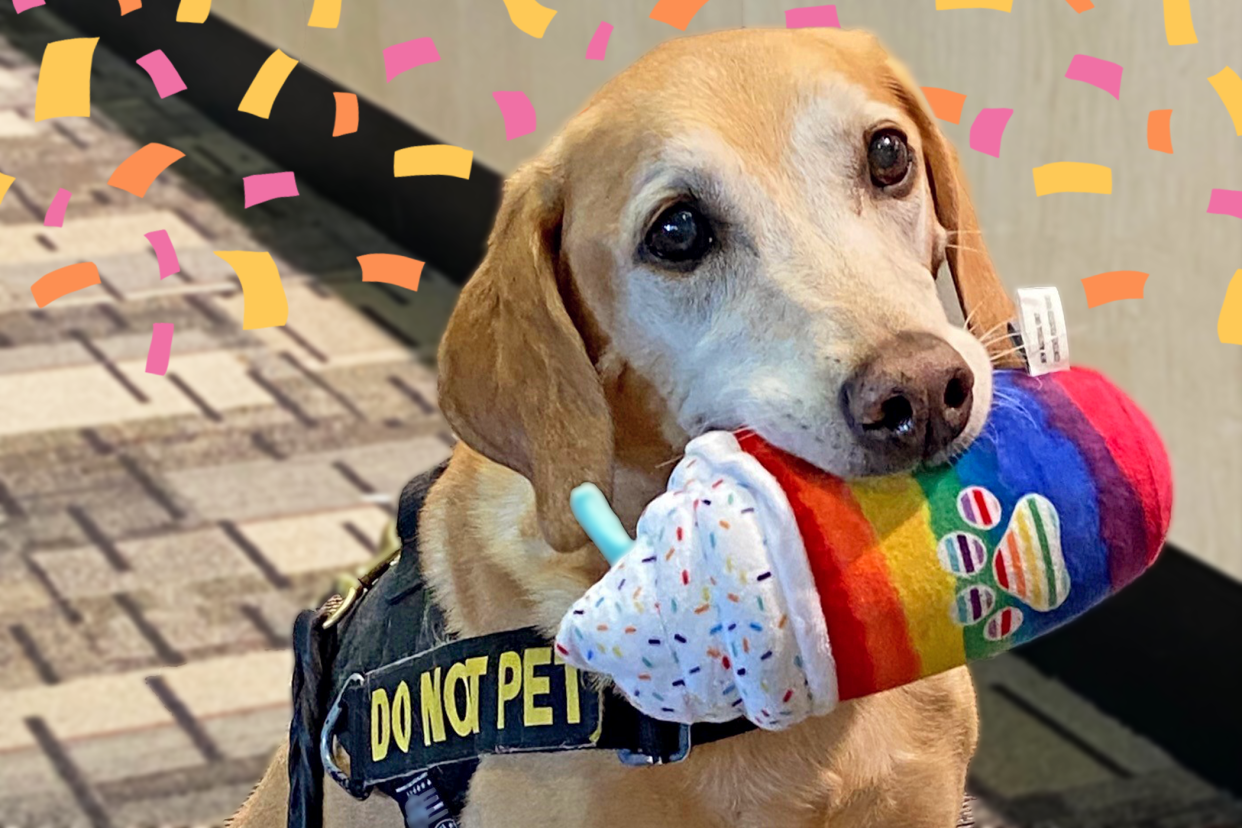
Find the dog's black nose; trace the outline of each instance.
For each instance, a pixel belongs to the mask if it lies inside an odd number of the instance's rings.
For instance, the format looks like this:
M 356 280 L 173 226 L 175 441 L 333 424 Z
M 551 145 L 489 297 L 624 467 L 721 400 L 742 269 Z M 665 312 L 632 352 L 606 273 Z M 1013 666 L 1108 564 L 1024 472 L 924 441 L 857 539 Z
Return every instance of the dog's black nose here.
M 847 422 L 858 440 L 880 465 L 894 467 L 932 456 L 946 448 L 964 429 L 970 416 L 973 400 L 974 375 L 959 353 L 943 339 L 927 333 L 906 333 L 894 337 L 882 345 L 845 382 L 842 389 L 842 405 Z

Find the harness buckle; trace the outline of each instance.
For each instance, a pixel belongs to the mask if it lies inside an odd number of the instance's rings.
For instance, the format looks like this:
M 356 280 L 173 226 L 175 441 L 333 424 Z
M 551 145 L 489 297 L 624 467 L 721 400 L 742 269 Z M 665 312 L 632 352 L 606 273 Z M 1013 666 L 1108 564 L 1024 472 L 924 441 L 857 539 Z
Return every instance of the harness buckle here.
M 675 746 L 663 744 L 658 730 L 643 728 L 642 748 L 637 751 L 623 748 L 617 751 L 619 760 L 626 766 L 637 767 L 678 763 L 686 759 L 692 747 L 691 726 L 687 724 L 677 724 L 677 740 Z
M 334 755 L 335 735 L 336 726 L 343 708 L 343 698 L 349 690 L 362 687 L 366 681 L 360 673 L 354 673 L 349 676 L 342 686 L 326 715 L 320 735 L 320 757 L 325 772 L 354 798 L 361 801 L 370 795 L 370 788 L 355 783 L 350 776 L 336 764 Z

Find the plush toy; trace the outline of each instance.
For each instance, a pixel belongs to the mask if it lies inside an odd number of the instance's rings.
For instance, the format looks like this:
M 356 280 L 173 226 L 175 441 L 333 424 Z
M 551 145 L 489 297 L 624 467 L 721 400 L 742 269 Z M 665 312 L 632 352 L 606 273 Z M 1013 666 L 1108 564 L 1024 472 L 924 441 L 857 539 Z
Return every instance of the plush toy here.
M 1170 522 L 1172 487 L 1167 455 L 1151 423 L 1129 398 L 1095 371 L 1074 369 L 1038 377 L 1015 371 L 996 372 L 994 406 L 983 434 L 951 465 L 902 475 L 845 482 L 775 448 L 751 433 L 710 432 L 690 442 L 667 487 L 642 513 L 632 542 L 593 486 L 575 491 L 573 511 L 614 565 L 564 617 L 555 645 L 563 660 L 577 667 L 606 674 L 635 706 L 654 718 L 681 722 L 726 721 L 743 716 L 762 728 L 779 729 L 833 708 L 838 702 L 876 693 L 1007 650 L 1076 617 L 1133 580 L 1154 561 Z

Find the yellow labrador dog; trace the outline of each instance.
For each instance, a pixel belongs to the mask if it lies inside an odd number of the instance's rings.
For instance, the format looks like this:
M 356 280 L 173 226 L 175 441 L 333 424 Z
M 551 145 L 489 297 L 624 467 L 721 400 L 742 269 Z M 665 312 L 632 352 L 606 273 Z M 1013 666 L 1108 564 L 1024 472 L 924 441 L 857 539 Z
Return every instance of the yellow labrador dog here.
M 955 158 L 910 79 L 868 34 L 830 30 L 743 30 L 675 40 L 658 48 L 605 86 L 539 156 L 508 181 L 486 260 L 463 291 L 441 346 L 441 408 L 463 441 L 427 501 L 421 524 L 423 573 L 455 632 L 470 637 L 534 624 L 552 634 L 566 610 L 607 567 L 570 515 L 569 492 L 585 480 L 599 485 L 631 529 L 644 505 L 661 491 L 686 440 L 708 429 L 750 427 L 771 442 L 839 476 L 854 477 L 903 470 L 951 456 L 979 434 L 991 401 L 992 363 L 1001 358 L 1011 306 L 986 254 Z M 515 828 L 784 826 L 788 828 L 949 828 L 955 825 L 978 729 L 969 673 L 961 669 L 854 702 L 783 732 L 755 732 L 697 747 L 684 763 L 636 770 L 605 751 L 486 757 L 473 778 L 462 828 Z M 280 757 L 234 820 L 234 828 L 283 825 L 288 785 Z M 400 824 L 396 805 L 347 801 L 330 782 L 328 825 Z M 951 325 L 937 295 L 934 277 L 947 259 L 970 330 Z

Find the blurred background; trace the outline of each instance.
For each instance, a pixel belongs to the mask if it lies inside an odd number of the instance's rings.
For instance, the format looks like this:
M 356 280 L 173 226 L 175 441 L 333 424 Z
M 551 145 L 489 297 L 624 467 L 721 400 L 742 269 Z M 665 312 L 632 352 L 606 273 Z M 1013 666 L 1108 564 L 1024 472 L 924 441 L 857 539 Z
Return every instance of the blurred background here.
M 537 151 L 600 84 L 659 42 L 684 33 L 648 17 L 654 0 L 565 1 L 540 40 L 517 30 L 500 0 L 398 3 L 346 0 L 338 29 L 308 28 L 312 0 L 216 0 L 206 24 L 176 24 L 176 0 L 152 0 L 122 17 L 113 0 L 51 0 L 19 15 L 0 8 L 0 171 L 18 179 L 0 205 L 0 825 L 101 827 L 221 825 L 252 787 L 288 727 L 289 629 L 296 612 L 317 602 L 338 574 L 373 555 L 405 480 L 447 457 L 455 440 L 436 410 L 434 351 L 457 292 L 479 259 L 504 176 Z M 1012 11 L 935 11 L 935 0 L 839 0 L 842 26 L 874 30 L 922 84 L 966 94 L 960 124 L 940 123 L 961 152 L 990 249 L 1008 286 L 1058 285 L 1068 317 L 1073 360 L 1104 369 L 1146 409 L 1167 441 L 1178 489 L 1170 546 L 1155 570 L 1100 610 L 1015 654 L 976 666 L 984 739 L 970 779 L 979 825 L 1220 828 L 1242 823 L 1242 346 L 1220 344 L 1215 326 L 1230 278 L 1242 265 L 1242 225 L 1205 212 L 1212 188 L 1242 189 L 1242 142 L 1207 77 L 1242 63 L 1242 2 L 1191 0 L 1198 44 L 1168 45 L 1160 0 L 1099 0 L 1083 14 L 1063 0 L 1015 0 Z M 92 117 L 33 121 L 39 62 L 49 41 L 101 36 L 92 67 Z M 243 333 L 237 276 L 212 250 L 271 250 L 291 305 L 288 325 Z M 472 178 L 392 178 L 392 151 L 421 143 L 452 143 L 474 151 Z M 1030 169 L 1059 160 L 1111 166 L 1114 194 L 1035 197 Z M 798 0 L 710 0 L 684 34 L 741 26 L 779 26 Z M 119 162 L 152 140 L 187 153 L 139 200 L 105 183 Z M 249 82 L 275 47 L 300 60 L 266 121 L 236 110 Z M 356 256 L 384 251 L 427 261 L 417 293 L 360 281 Z M 49 270 L 83 260 L 98 264 L 103 282 L 37 310 L 28 286 Z M 1144 297 L 1088 309 L 1081 278 L 1119 269 L 1149 272 Z M 302 196 L 242 210 L 243 175 L 294 170 Z M 418 37 L 433 37 L 442 59 L 385 82 L 382 49 Z M 1079 52 L 1124 66 L 1120 100 L 1063 76 Z M 970 122 L 982 107 L 1013 108 L 998 159 L 967 149 Z M 492 91 L 523 90 L 539 115 L 536 132 L 509 142 Z M 134 59 L 163 48 L 189 89 L 162 101 Z M 176 337 L 167 377 L 143 372 L 151 322 L 175 322 Z M 159 283 L 145 232 L 168 230 L 183 271 Z M 359 94 L 359 132 L 332 139 L 334 90 Z M 1147 113 L 1172 108 L 1172 155 L 1147 149 Z M 74 193 L 64 228 L 43 227 L 46 208 L 60 187 Z M 586 61 L 585 49 L 601 20 L 614 26 L 604 61 Z

